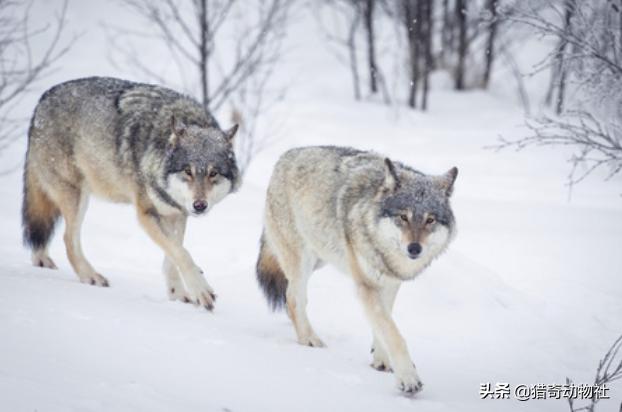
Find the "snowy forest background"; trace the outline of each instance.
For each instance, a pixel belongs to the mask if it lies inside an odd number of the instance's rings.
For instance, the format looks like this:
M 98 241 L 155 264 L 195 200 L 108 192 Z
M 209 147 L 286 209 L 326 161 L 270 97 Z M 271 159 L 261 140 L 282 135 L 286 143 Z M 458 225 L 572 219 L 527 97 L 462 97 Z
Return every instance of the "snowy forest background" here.
M 622 329 L 622 210 L 620 198 L 622 155 L 622 0 L 216 0 L 0 1 L 0 236 L 0 407 L 9 410 L 410 410 L 622 410 L 620 340 Z M 139 229 L 130 208 L 94 201 L 87 214 L 83 235 L 85 251 L 112 281 L 109 291 L 79 285 L 66 259 L 60 235 L 50 249 L 61 270 L 53 272 L 31 267 L 20 237 L 21 174 L 29 117 L 41 92 L 61 81 L 94 75 L 112 76 L 165 85 L 192 95 L 224 125 L 241 123 L 236 150 L 246 179 L 240 192 L 226 199 L 207 218 L 191 221 L 186 244 L 220 297 L 214 315 L 167 300 L 160 269 L 160 252 Z M 275 160 L 290 146 L 335 144 L 379 151 L 429 173 L 440 173 L 455 165 L 460 169 L 453 201 L 459 230 L 455 243 L 421 278 L 403 287 L 394 312 L 426 386 L 416 401 L 400 398 L 391 377 L 368 368 L 370 333 L 348 279 L 329 267 L 310 280 L 309 313 L 328 349 L 316 350 L 297 346 L 286 315 L 270 313 L 255 284 L 254 271 L 265 190 Z M 565 383 L 567 378 L 580 383 L 608 382 L 612 399 L 596 402 L 480 400 L 480 383 L 543 384 Z

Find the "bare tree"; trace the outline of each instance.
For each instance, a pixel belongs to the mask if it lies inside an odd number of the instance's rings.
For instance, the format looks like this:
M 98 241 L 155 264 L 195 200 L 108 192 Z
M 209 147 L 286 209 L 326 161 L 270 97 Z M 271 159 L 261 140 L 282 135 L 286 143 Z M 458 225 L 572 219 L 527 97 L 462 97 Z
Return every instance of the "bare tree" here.
M 360 21 L 361 13 L 355 8 L 354 14 L 349 26 L 348 31 L 346 44 L 347 44 L 350 67 L 352 75 L 354 92 L 356 100 L 360 100 L 361 96 L 360 85 L 360 78 L 358 68 L 356 49 L 356 31 Z
M 563 110 L 565 94 L 567 73 L 564 66 L 566 51 L 568 44 L 565 36 L 560 36 L 555 57 L 555 63 L 552 67 L 551 77 L 547 94 L 545 100 L 548 105 L 552 104 L 553 95 L 557 90 L 557 97 L 555 105 L 556 112 L 559 116 Z M 574 4 L 574 0 L 566 0 L 563 6 L 564 10 L 564 33 L 569 33 L 571 29 L 571 23 L 575 8 Z
M 441 36 L 441 60 L 443 65 L 446 66 L 448 65 L 448 58 L 453 49 L 454 38 L 453 21 L 453 17 L 450 11 L 451 6 L 449 0 L 442 0 L 442 13 Z
M 434 0 L 424 0 L 423 3 L 422 21 L 424 29 L 422 31 L 422 39 L 424 46 L 424 70 L 423 81 L 422 110 L 427 110 L 428 104 L 429 83 L 429 79 L 433 66 L 433 55 L 432 55 L 434 20 L 434 8 L 433 10 Z
M 412 108 L 416 108 L 417 102 L 418 87 L 420 79 L 421 42 L 422 32 L 421 26 L 422 18 L 422 0 L 402 0 L 401 5 L 401 12 L 399 15 L 405 30 L 408 47 L 408 64 L 409 78 L 408 76 L 409 86 L 408 105 Z
M 468 2 L 465 0 L 455 0 L 455 11 L 459 35 L 458 36 L 458 62 L 455 71 L 455 90 L 463 90 L 465 87 L 464 76 L 465 78 L 465 63 L 468 51 L 467 26 L 467 6 Z
M 498 21 L 498 15 L 497 11 L 499 6 L 500 0 L 486 0 L 486 11 L 490 20 L 488 24 L 488 34 L 485 51 L 485 68 L 482 83 L 482 88 L 488 88 L 493 64 L 495 56 L 495 42 L 497 33 Z
M 472 84 L 486 89 L 492 76 L 495 59 L 500 51 L 500 43 L 506 49 L 502 52 L 507 56 L 511 51 L 510 44 L 527 36 L 514 28 L 511 21 L 508 17 L 518 5 L 525 0 L 484 0 L 480 1 L 456 0 L 442 0 L 442 24 L 440 36 L 442 46 L 439 60 L 443 67 L 451 69 L 454 80 L 454 89 L 459 90 L 467 89 Z M 477 56 L 483 54 L 483 65 Z M 503 8 L 504 14 L 499 14 Z
M 316 19 L 322 27 L 322 32 L 330 44 L 337 44 L 337 50 L 333 49 L 335 56 L 349 67 L 353 85 L 353 92 L 355 100 L 360 100 L 361 96 L 360 75 L 358 63 L 356 36 L 363 17 L 363 10 L 358 0 L 325 0 L 323 3 L 331 14 L 331 19 L 336 20 L 337 26 L 341 26 L 344 21 L 347 28 L 345 33 L 335 33 L 334 27 L 328 27 L 321 13 L 322 9 L 316 9 Z M 347 57 L 344 58 L 341 51 L 344 47 L 347 51 Z
M 134 42 L 142 36 L 156 41 L 168 51 L 186 85 L 186 92 L 194 95 L 200 100 L 207 111 L 216 112 L 227 103 L 237 113 L 236 118 L 243 119 L 246 126 L 237 137 L 238 149 L 249 148 L 258 149 L 257 137 L 251 133 L 256 130 L 254 125 L 273 99 L 266 98 L 267 87 L 274 69 L 282 54 L 282 41 L 287 26 L 292 0 L 265 0 L 243 4 L 234 0 L 194 0 L 190 3 L 172 0 L 157 2 L 146 0 L 121 0 L 128 8 L 145 19 L 149 32 L 143 33 L 120 27 L 109 27 L 113 49 L 124 58 L 124 64 L 138 71 L 141 75 L 163 84 L 170 84 L 167 78 L 141 59 Z M 253 153 L 239 154 L 242 159 L 250 159 Z M 243 171 L 247 164 L 240 160 L 240 166 Z M 195 68 L 188 75 L 187 67 Z M 247 139 L 256 140 L 250 145 Z
M 356 100 L 361 97 L 360 58 L 356 45 L 357 32 L 363 29 L 367 43 L 367 64 L 370 74 L 370 90 L 376 88 L 387 96 L 384 78 L 379 70 L 383 55 L 375 56 L 381 41 L 377 38 L 375 25 L 371 22 L 387 16 L 399 41 L 393 41 L 390 47 L 398 69 L 392 73 L 389 81 L 393 85 L 403 85 L 404 75 L 407 79 L 407 87 L 394 87 L 391 94 L 396 95 L 402 90 L 406 91 L 406 100 L 409 107 L 427 109 L 429 105 L 430 79 L 432 71 L 440 68 L 450 70 L 457 90 L 466 89 L 470 83 L 487 87 L 492 75 L 494 61 L 498 54 L 516 77 L 521 100 L 527 110 L 529 104 L 522 81 L 517 75 L 518 71 L 515 59 L 511 56 L 513 36 L 517 32 L 509 20 L 499 14 L 500 0 L 469 1 L 465 0 L 401 0 L 397 1 L 381 0 L 324 0 L 324 4 L 335 14 L 341 17 L 331 28 L 333 32 L 347 28 L 341 35 L 329 35 L 329 39 L 341 46 L 341 60 L 347 63 L 351 70 Z M 524 0 L 503 0 L 504 10 L 509 13 Z M 477 58 L 481 52 L 483 59 Z
M 429 80 L 431 72 L 435 66 L 433 50 L 434 26 L 434 0 L 401 0 L 393 15 L 403 28 L 407 45 L 407 66 L 408 96 L 407 103 L 410 108 L 417 108 L 419 91 L 421 90 L 421 109 L 426 111 L 428 104 L 428 96 L 430 85 Z
M 376 1 L 374 0 L 364 0 L 363 6 L 364 24 L 366 35 L 368 53 L 368 63 L 370 87 L 370 91 L 373 95 L 378 92 L 377 78 L 378 76 L 378 69 L 376 59 L 374 24 L 374 16 Z
M 33 6 L 33 1 L 25 3 L 8 0 L 0 0 L 0 152 L 10 145 L 23 129 L 23 119 L 15 119 L 12 112 L 16 104 L 31 90 L 35 83 L 51 71 L 54 65 L 69 49 L 75 38 L 62 45 L 61 40 L 66 22 L 67 0 L 64 1 L 60 10 L 56 15 L 53 23 L 49 23 L 41 27 L 32 27 L 30 19 L 30 13 Z M 32 49 L 32 42 L 37 41 L 42 35 L 51 33 L 51 37 L 47 45 L 40 54 L 36 55 Z
M 363 34 L 366 45 L 367 57 L 366 63 L 370 95 L 374 95 L 380 92 L 384 103 L 390 104 L 391 100 L 384 77 L 380 68 L 378 57 L 378 45 L 377 20 L 383 16 L 379 11 L 385 11 L 389 7 L 384 0 L 325 0 L 320 4 L 327 6 L 316 10 L 316 17 L 322 27 L 322 31 L 332 45 L 338 45 L 337 49 L 333 50 L 340 61 L 347 64 L 350 69 L 353 85 L 355 100 L 361 100 L 361 77 L 359 67 L 357 44 L 357 34 Z M 347 58 L 342 57 L 344 48 L 347 53 Z M 359 33 L 360 28 L 365 33 Z M 345 33 L 341 28 L 346 27 Z
M 572 50 L 565 56 L 566 49 L 556 46 L 539 67 L 539 71 L 560 64 L 559 54 L 563 54 L 564 89 L 572 88 L 573 99 L 562 103 L 572 107 L 561 116 L 553 117 L 545 115 L 527 122 L 533 135 L 514 141 L 502 141 L 499 147 L 511 146 L 520 149 L 533 145 L 564 146 L 574 148 L 575 152 L 570 160 L 572 166 L 569 175 L 569 186 L 579 182 L 596 169 L 608 169 L 605 178 L 609 179 L 622 170 L 622 96 L 619 92 L 622 88 L 622 5 L 619 0 L 600 0 L 592 2 L 575 2 L 571 13 L 571 24 L 567 24 L 568 0 L 547 0 L 548 13 L 543 13 L 533 8 L 533 3 L 527 2 L 510 16 L 513 21 L 525 24 L 540 35 L 560 39 Z M 564 17 L 559 19 L 551 19 L 550 15 Z

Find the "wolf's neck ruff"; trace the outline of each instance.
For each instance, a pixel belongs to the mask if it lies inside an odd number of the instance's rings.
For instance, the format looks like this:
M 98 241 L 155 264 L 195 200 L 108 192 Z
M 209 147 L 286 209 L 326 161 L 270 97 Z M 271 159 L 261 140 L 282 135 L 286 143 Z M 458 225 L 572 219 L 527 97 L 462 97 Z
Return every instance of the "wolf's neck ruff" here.
M 150 182 L 150 186 L 161 201 L 183 213 L 186 213 L 184 208 L 171 197 L 157 182 Z

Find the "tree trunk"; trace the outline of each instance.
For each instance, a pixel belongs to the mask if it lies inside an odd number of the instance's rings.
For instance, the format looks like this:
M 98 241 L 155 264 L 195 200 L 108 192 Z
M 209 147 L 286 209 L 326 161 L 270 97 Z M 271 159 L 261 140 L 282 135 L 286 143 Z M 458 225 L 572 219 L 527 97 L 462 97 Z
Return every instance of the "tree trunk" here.
M 456 0 L 456 16 L 458 24 L 459 35 L 458 56 L 458 61 L 455 74 L 455 90 L 464 90 L 465 86 L 464 81 L 465 61 L 467 54 L 467 49 L 468 45 L 467 40 L 467 0 Z
M 559 68 L 559 81 L 558 98 L 556 104 L 556 112 L 558 115 L 562 113 L 564 105 L 564 103 L 567 73 L 564 64 L 564 55 L 568 42 L 563 38 L 560 47 L 560 52 L 558 56 Z M 571 20 L 574 13 L 576 5 L 574 4 L 574 0 L 566 0 L 565 5 L 565 13 L 564 32 L 569 33 L 571 29 Z
M 421 14 L 421 2 L 424 0 L 404 0 L 403 4 L 404 8 L 404 20 L 409 46 L 409 64 L 410 68 L 409 91 L 408 105 L 412 108 L 416 108 L 418 85 L 420 74 L 419 68 L 420 60 Z
M 553 95 L 557 89 L 558 94 L 555 104 L 557 114 L 561 113 L 563 109 L 563 104 L 565 91 L 566 79 L 564 64 L 567 42 L 565 38 L 560 37 L 555 58 L 555 63 L 552 67 L 551 74 L 551 78 L 545 99 L 545 103 L 550 106 L 552 106 Z M 574 0 L 566 0 L 564 4 L 565 11 L 564 24 L 564 31 L 565 33 L 569 32 L 572 15 L 574 14 Z
M 202 102 L 205 110 L 209 112 L 209 106 L 210 102 L 209 95 L 209 79 L 208 56 L 208 32 L 209 28 L 208 15 L 207 0 L 200 0 L 199 5 L 199 23 L 200 37 L 199 52 L 200 56 L 199 63 L 199 73 L 201 81 L 201 88 Z
M 545 97 L 545 104 L 551 107 L 552 103 L 553 94 L 556 88 L 559 83 L 559 77 L 558 68 L 559 62 L 557 61 L 551 68 L 551 76 Z M 557 56 L 555 60 L 558 60 Z
M 423 15 L 425 23 L 425 33 L 423 38 L 425 47 L 425 61 L 424 72 L 423 87 L 422 110 L 427 110 L 428 104 L 429 79 L 433 64 L 432 52 L 433 22 L 433 8 L 434 0 L 425 0 L 425 9 Z
M 370 83 L 370 90 L 373 95 L 378 92 L 377 78 L 377 68 L 375 52 L 374 14 L 375 0 L 365 0 L 364 9 L 364 16 L 368 53 L 368 63 Z
M 349 55 L 349 59 L 351 72 L 353 83 L 353 87 L 355 100 L 359 101 L 361 97 L 360 84 L 360 76 L 359 76 L 357 59 L 356 50 L 356 30 L 360 19 L 360 15 L 359 8 L 355 6 L 354 11 L 355 14 L 351 22 L 348 35 L 347 43 Z
M 498 22 L 497 17 L 498 4 L 500 0 L 487 0 L 486 9 L 490 12 L 491 20 L 488 30 L 488 36 L 486 48 L 485 65 L 485 69 L 483 77 L 482 86 L 486 90 L 489 84 L 492 68 L 495 56 L 495 50 L 494 48 Z
M 403 22 L 405 26 L 408 49 L 409 89 L 408 105 L 412 108 L 414 108 L 416 103 L 415 96 L 416 98 L 416 79 L 413 65 L 414 55 L 414 49 L 415 39 L 414 26 L 413 22 L 415 18 L 414 11 L 412 7 L 412 0 L 402 0 L 403 16 Z
M 447 64 L 448 56 L 451 50 L 451 34 L 452 30 L 450 22 L 449 4 L 449 0 L 442 0 L 442 17 L 441 40 L 441 59 L 445 67 Z

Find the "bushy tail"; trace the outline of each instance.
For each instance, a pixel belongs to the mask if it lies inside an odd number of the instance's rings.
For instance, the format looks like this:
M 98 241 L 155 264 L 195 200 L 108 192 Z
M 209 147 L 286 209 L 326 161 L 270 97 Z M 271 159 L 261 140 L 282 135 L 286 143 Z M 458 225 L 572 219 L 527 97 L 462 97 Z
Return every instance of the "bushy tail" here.
M 27 158 L 24 173 L 22 213 L 23 241 L 25 246 L 27 246 L 34 250 L 45 249 L 49 242 L 53 234 L 55 225 L 60 215 L 59 209 L 46 194 L 42 189 L 41 184 L 29 169 L 29 163 Z
M 286 303 L 286 294 L 288 282 L 279 264 L 277 259 L 266 240 L 263 234 L 260 243 L 260 251 L 256 267 L 257 279 L 272 310 L 278 310 L 283 308 Z

